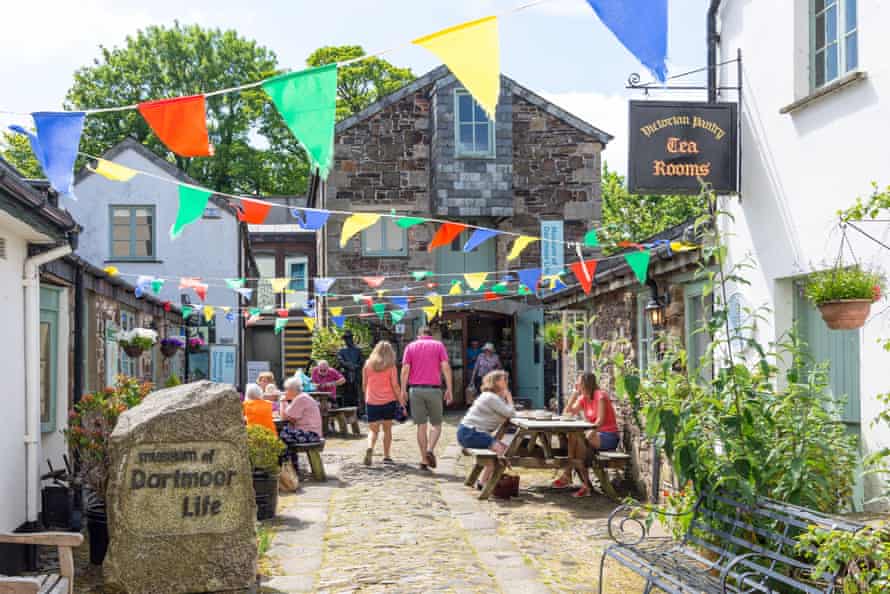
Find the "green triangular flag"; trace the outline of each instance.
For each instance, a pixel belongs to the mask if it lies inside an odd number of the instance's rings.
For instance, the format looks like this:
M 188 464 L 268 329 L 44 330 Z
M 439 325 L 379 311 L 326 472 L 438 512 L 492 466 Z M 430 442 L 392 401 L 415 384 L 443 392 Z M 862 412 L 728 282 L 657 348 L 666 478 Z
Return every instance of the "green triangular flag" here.
M 389 312 L 393 323 L 396 324 L 400 323 L 405 316 L 406 312 L 402 310 L 393 310 Z
M 491 288 L 491 291 L 498 294 L 503 294 L 508 292 L 508 287 L 506 283 L 498 283 Z
M 233 290 L 236 290 L 244 287 L 246 279 L 242 278 L 236 279 L 224 279 L 228 287 Z
M 599 242 L 596 231 L 595 229 L 592 229 L 586 233 L 583 239 L 583 244 L 588 247 L 599 247 Z
M 287 326 L 289 319 L 287 318 L 279 318 L 281 317 L 275 319 L 274 326 L 274 332 L 276 335 L 280 334 L 283 329 Z
M 186 319 L 193 313 L 194 309 L 192 306 L 186 305 L 182 305 L 181 309 L 182 319 Z
M 416 271 L 411 273 L 415 281 L 421 281 L 431 274 L 429 271 Z
M 356 294 L 352 295 L 353 302 L 357 304 L 361 302 L 363 298 L 363 296 L 361 295 Z
M 417 225 L 426 222 L 426 219 L 417 217 L 401 217 L 396 220 L 396 225 L 404 229 L 408 229 L 409 228 Z
M 181 184 L 179 186 L 179 207 L 176 219 L 170 230 L 171 239 L 175 239 L 182 231 L 186 225 L 193 223 L 198 220 L 203 216 L 207 203 L 213 192 Z
M 646 283 L 650 258 L 650 252 L 647 250 L 626 253 L 624 256 L 628 264 L 635 274 L 638 281 L 642 284 Z
M 248 310 L 251 317 L 256 316 L 261 315 L 262 311 L 260 308 L 251 308 Z
M 323 179 L 327 177 L 333 163 L 333 153 L 337 90 L 337 64 L 330 64 L 324 66 L 281 75 L 267 80 L 262 84 L 263 90 L 269 95 L 288 127 L 308 154 L 313 169 L 317 169 Z
M 160 293 L 163 287 L 165 280 L 163 279 L 155 279 L 151 281 L 151 286 L 152 290 L 156 295 Z
M 372 305 L 373 311 L 377 314 L 380 319 L 383 320 L 385 315 L 386 305 L 385 303 L 376 303 Z

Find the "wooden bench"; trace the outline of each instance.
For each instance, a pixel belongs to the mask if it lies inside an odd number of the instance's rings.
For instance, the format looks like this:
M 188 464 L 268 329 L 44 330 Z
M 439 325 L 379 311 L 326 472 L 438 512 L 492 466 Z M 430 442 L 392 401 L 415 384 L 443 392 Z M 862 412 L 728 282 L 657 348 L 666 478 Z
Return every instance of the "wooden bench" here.
M 361 436 L 361 432 L 357 414 L 357 407 L 340 407 L 338 408 L 329 408 L 323 415 L 324 427 L 326 432 L 344 435 L 348 435 L 348 427 L 351 427 L 352 431 L 355 436 Z M 336 423 L 336 430 L 333 424 Z
M 722 492 L 702 495 L 690 509 L 675 513 L 657 511 L 654 515 L 692 516 L 687 531 L 681 540 L 665 537 L 649 537 L 647 517 L 652 509 L 637 505 L 624 504 L 613 511 L 608 520 L 608 533 L 615 543 L 608 546 L 602 554 L 599 571 L 599 591 L 602 592 L 604 563 L 609 557 L 646 579 L 643 591 L 647 594 L 654 588 L 670 593 L 697 593 L 718 594 L 748 592 L 771 594 L 776 592 L 835 593 L 840 591 L 836 581 L 840 568 L 833 574 L 815 575 L 813 566 L 801 560 L 795 549 L 797 537 L 811 526 L 854 533 L 865 528 L 865 525 L 829 516 L 810 509 L 763 498 L 750 502 L 730 493 Z
M 6 577 L 0 576 L 0 594 L 74 594 L 74 572 L 73 549 L 82 544 L 83 538 L 82 534 L 63 532 L 44 532 L 42 533 L 0 533 L 0 543 L 11 544 L 57 546 L 59 562 L 59 574 L 52 574 L 29 577 Z
M 321 440 L 320 442 L 305 443 L 288 445 L 288 453 L 306 453 L 314 479 L 322 482 L 326 481 L 326 474 L 323 462 L 321 457 L 321 453 L 324 449 L 325 441 Z

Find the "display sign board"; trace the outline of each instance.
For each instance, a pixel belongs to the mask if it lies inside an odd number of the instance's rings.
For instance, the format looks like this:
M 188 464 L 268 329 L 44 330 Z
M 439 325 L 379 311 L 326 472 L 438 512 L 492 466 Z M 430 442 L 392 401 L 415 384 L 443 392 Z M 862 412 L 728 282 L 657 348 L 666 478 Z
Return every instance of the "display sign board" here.
M 738 165 L 737 105 L 732 103 L 672 102 L 654 101 L 630 101 L 630 125 L 628 187 L 632 194 L 693 194 L 701 191 L 700 179 L 718 193 L 733 193 L 737 191 Z
M 565 261 L 563 240 L 564 238 L 564 222 L 561 220 L 546 220 L 541 222 L 541 256 L 542 260 L 541 264 L 544 275 L 560 274 L 563 270 Z
M 212 345 L 210 348 L 210 380 L 219 383 L 235 384 L 236 347 L 233 345 Z
M 246 365 L 247 367 L 246 373 L 247 373 L 246 383 L 256 383 L 258 375 L 262 372 L 270 370 L 270 361 L 247 361 Z

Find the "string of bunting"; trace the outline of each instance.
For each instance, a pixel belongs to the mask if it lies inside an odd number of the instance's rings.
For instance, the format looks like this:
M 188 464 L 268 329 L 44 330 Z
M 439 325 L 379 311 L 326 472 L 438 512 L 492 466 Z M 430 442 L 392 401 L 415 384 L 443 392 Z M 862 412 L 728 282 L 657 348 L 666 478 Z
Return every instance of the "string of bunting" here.
M 337 73 L 339 67 L 385 54 L 392 49 L 350 60 L 278 75 L 262 80 L 194 95 L 145 101 L 136 104 L 70 111 L 39 111 L 21 115 L 31 115 L 36 129 L 36 135 L 17 125 L 9 127 L 15 132 L 27 135 L 34 154 L 54 190 L 73 199 L 73 169 L 86 116 L 126 110 L 137 110 L 154 133 L 171 152 L 182 157 L 212 157 L 215 149 L 209 141 L 205 98 L 260 87 L 270 99 L 291 132 L 307 153 L 311 169 L 325 179 L 332 167 L 337 93 Z M 493 119 L 500 93 L 500 59 L 499 16 L 495 15 L 471 21 L 414 39 L 410 43 L 434 54 L 444 63 L 488 115 Z M 586 0 L 601 21 L 631 53 L 635 56 L 662 82 L 666 79 L 667 21 L 667 0 Z M 553 0 L 534 0 L 508 10 L 500 16 L 516 13 Z

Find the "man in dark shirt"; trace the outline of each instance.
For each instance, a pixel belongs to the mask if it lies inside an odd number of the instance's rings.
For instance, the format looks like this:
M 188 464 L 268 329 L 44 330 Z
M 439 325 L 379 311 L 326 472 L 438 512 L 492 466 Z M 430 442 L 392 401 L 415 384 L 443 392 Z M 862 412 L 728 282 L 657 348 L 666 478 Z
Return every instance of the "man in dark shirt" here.
M 359 415 L 364 414 L 364 398 L 361 397 L 361 372 L 363 364 L 363 357 L 361 351 L 354 343 L 354 338 L 351 331 L 347 330 L 342 334 L 345 345 L 337 354 L 339 363 L 347 382 L 344 391 L 344 404 L 348 406 L 355 406 L 359 407 Z

